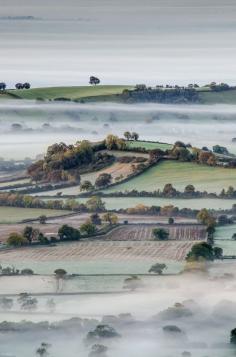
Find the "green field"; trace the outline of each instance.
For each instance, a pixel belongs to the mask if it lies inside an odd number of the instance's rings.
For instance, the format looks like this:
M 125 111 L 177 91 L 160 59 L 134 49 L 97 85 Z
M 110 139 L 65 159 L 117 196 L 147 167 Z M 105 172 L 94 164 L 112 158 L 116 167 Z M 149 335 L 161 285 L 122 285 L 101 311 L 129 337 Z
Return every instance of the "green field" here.
M 71 213 L 70 211 L 46 209 L 26 208 L 10 207 L 6 207 L 0 206 L 0 223 L 16 223 L 26 219 L 32 219 L 37 218 L 42 215 L 45 215 L 49 217 L 52 216 L 59 216 L 64 214 Z
M 148 206 L 162 206 L 160 207 L 171 205 L 181 208 L 200 209 L 204 208 L 211 209 L 231 209 L 233 204 L 236 204 L 236 200 L 212 199 L 207 198 L 197 199 L 172 199 L 164 198 L 142 197 L 103 197 L 102 199 L 105 203 L 105 207 L 109 210 L 135 207 L 135 206 L 140 204 Z M 78 198 L 77 200 L 81 203 L 85 203 L 89 198 Z
M 35 88 L 27 90 L 10 90 L 9 93 L 13 93 L 23 99 L 34 99 L 41 98 L 46 100 L 58 98 L 65 98 L 74 100 L 89 97 L 106 96 L 118 94 L 122 93 L 124 89 L 132 89 L 132 86 L 118 85 L 102 85 L 100 86 L 85 86 L 63 87 L 55 87 L 39 88 Z
M 173 145 L 165 143 L 154 142 L 136 141 L 130 141 L 128 142 L 127 143 L 128 147 L 133 149 L 138 148 L 143 148 L 147 150 L 159 149 L 164 150 L 168 150 L 172 149 Z
M 200 101 L 204 104 L 217 104 L 215 103 L 222 104 L 236 104 L 236 89 L 233 89 L 231 90 L 219 92 L 209 91 L 199 92 Z
M 222 240 L 226 240 L 231 239 L 233 234 L 236 233 L 236 224 L 229 224 L 231 225 L 226 225 L 217 227 L 215 232 L 214 237 L 215 240 L 219 239 Z
M 173 161 L 165 161 L 146 171 L 142 174 L 124 183 L 103 191 L 105 192 L 130 191 L 133 189 L 140 191 L 144 190 L 148 191 L 152 191 L 163 188 L 165 184 L 170 183 L 178 190 L 183 190 L 187 184 L 193 184 L 197 190 L 203 191 L 205 190 L 209 192 L 220 192 L 224 188 L 228 188 L 230 185 L 236 188 L 236 170 L 217 167 L 211 167 L 192 163 Z

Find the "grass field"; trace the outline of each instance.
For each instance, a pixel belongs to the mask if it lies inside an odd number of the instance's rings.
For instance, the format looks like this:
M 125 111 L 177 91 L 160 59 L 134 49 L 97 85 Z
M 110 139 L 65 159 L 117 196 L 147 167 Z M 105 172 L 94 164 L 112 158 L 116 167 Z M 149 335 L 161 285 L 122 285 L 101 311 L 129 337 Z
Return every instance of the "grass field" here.
M 39 88 L 35 88 L 28 90 L 10 90 L 9 93 L 13 93 L 23 99 L 34 99 L 41 98 L 46 100 L 50 99 L 61 98 L 73 99 L 71 100 L 79 99 L 87 97 L 106 96 L 123 93 L 121 92 L 125 89 L 132 89 L 132 86 L 116 85 L 103 85 L 99 86 L 85 86 L 63 87 L 55 87 Z
M 228 188 L 230 185 L 236 187 L 236 169 L 228 169 L 216 167 L 212 167 L 191 163 L 172 161 L 165 161 L 139 175 L 127 182 L 105 190 L 105 192 L 129 191 L 133 189 L 140 191 L 144 190 L 148 191 L 152 191 L 163 188 L 165 184 L 170 183 L 178 190 L 183 190 L 187 184 L 193 184 L 197 190 L 212 192 L 220 192 L 224 188 Z
M 181 208 L 200 209 L 204 208 L 211 209 L 231 209 L 233 204 L 236 204 L 236 200 L 212 199 L 208 198 L 204 199 L 182 199 L 164 198 L 142 197 L 103 197 L 102 199 L 105 203 L 106 208 L 109 210 L 130 208 L 140 204 L 148 206 L 158 206 L 162 207 L 170 205 Z M 78 202 L 85 203 L 88 198 L 78 198 Z
M 132 89 L 134 86 L 124 85 L 101 85 L 97 86 L 84 86 L 62 87 L 53 87 L 37 88 L 33 88 L 29 90 L 9 90 L 4 93 L 0 95 L 0 99 L 10 99 L 15 98 L 12 96 L 17 96 L 23 99 L 34 99 L 41 98 L 46 100 L 49 99 L 54 99 L 59 97 L 63 97 L 71 100 L 77 99 L 93 97 L 99 97 L 94 99 L 104 101 L 114 100 L 115 95 L 119 94 L 125 89 Z M 231 104 L 236 104 L 236 88 L 228 91 L 216 92 L 210 90 L 204 89 L 199 88 L 198 93 L 200 98 L 200 102 L 204 104 L 214 104 L 218 103 Z
M 51 216 L 59 216 L 64 214 L 71 213 L 70 211 L 55 210 L 47 209 L 25 208 L 11 207 L 6 207 L 0 206 L 0 223 L 14 223 L 27 219 L 32 219 L 37 218 L 42 215 Z
M 226 225 L 217 227 L 214 235 L 214 239 L 217 240 L 217 239 L 224 240 L 231 239 L 233 234 L 236 233 L 236 224 L 229 224 L 231 225 Z
M 165 143 L 152 142 L 138 141 L 131 141 L 127 142 L 128 147 L 132 148 L 143 148 L 147 150 L 159 149 L 164 150 L 168 150 L 172 149 L 173 145 Z
M 203 104 L 217 104 L 215 103 L 222 104 L 236 104 L 236 89 L 231 89 L 233 90 L 218 92 L 211 91 L 207 91 L 201 92 L 199 90 L 199 95 L 200 99 Z

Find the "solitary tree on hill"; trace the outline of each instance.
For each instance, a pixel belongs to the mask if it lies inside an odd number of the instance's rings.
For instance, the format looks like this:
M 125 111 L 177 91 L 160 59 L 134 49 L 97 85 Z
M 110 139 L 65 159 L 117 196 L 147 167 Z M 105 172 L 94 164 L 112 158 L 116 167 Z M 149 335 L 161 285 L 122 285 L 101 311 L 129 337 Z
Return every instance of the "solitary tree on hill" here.
M 91 76 L 89 82 L 89 84 L 93 85 L 97 86 L 96 85 L 100 84 L 100 79 L 94 76 Z

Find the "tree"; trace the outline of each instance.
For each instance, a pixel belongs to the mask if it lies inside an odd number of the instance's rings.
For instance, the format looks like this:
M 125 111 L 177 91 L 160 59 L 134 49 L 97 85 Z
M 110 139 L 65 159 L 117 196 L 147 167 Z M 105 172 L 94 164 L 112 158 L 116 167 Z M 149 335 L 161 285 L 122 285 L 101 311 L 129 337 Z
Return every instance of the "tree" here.
M 91 349 L 91 351 L 88 356 L 89 357 L 105 357 L 107 356 L 106 353 L 108 349 L 106 346 L 99 344 L 94 344 Z
M 223 257 L 223 249 L 219 247 L 214 247 L 213 250 L 215 259 L 222 259 Z
M 111 225 L 114 225 L 118 223 L 118 217 L 115 213 L 109 212 L 105 213 L 102 217 L 103 221 L 107 222 Z
M 92 222 L 88 220 L 88 221 L 81 225 L 80 227 L 80 231 L 85 234 L 91 236 L 89 235 L 93 235 L 95 234 L 97 229 L 96 228 L 96 227 Z
M 33 236 L 34 235 L 33 232 L 33 227 L 31 226 L 26 226 L 23 231 L 23 237 L 25 237 L 28 241 L 30 243 L 32 242 Z
M 234 345 L 236 345 L 236 328 L 235 328 L 231 330 L 230 337 L 230 343 Z
M 214 223 L 215 225 L 215 220 L 213 216 L 211 215 L 207 209 L 202 209 L 202 211 L 201 209 L 197 215 L 197 218 L 200 223 L 207 225 L 212 224 Z
M 95 329 L 92 331 L 88 332 L 86 339 L 89 341 L 98 340 L 102 338 L 102 339 L 109 338 L 107 339 L 118 337 L 120 337 L 120 335 L 114 328 L 110 326 L 105 324 L 104 325 L 100 324 L 102 325 L 97 325 Z
M 0 89 L 1 91 L 5 91 L 7 86 L 6 87 L 6 83 L 2 82 L 0 84 Z
M 101 198 L 97 196 L 92 196 L 86 203 L 86 208 L 91 212 L 103 212 L 105 209 L 105 204 L 101 199 Z
M 184 193 L 189 195 L 193 195 L 195 192 L 195 187 L 192 185 L 190 184 L 186 186 L 184 190 Z
M 106 137 L 105 142 L 106 148 L 109 150 L 124 150 L 126 146 L 126 144 L 124 140 L 119 138 L 120 137 L 110 134 Z
M 166 264 L 157 263 L 153 265 L 152 265 L 148 272 L 151 273 L 156 273 L 160 275 L 162 274 L 164 269 L 168 269 L 167 268 Z
M 66 224 L 65 224 L 59 228 L 58 233 L 59 236 L 61 240 L 80 240 L 81 235 L 79 230 L 72 227 Z
M 89 82 L 89 84 L 93 85 L 97 86 L 96 85 L 100 84 L 100 79 L 94 76 L 91 76 Z
M 172 185 L 172 184 L 169 183 L 165 185 L 163 189 L 163 195 L 168 197 L 172 197 L 176 196 L 177 191 L 176 190 Z
M 22 83 L 17 83 L 15 86 L 15 88 L 19 90 L 20 89 L 24 89 L 24 87 Z
M 26 89 L 30 89 L 31 87 L 30 83 L 27 82 L 23 84 L 23 88 Z
M 91 182 L 87 180 L 83 181 L 80 185 L 80 191 L 92 191 L 94 187 L 93 186 Z
M 22 236 L 21 234 L 17 233 L 11 233 L 8 238 L 7 241 L 7 245 L 12 246 L 18 247 L 21 246 L 26 245 L 28 243 L 27 239 Z
M 138 276 L 134 275 L 130 277 L 125 279 L 124 281 L 124 285 L 123 288 L 126 289 L 133 291 L 142 286 L 142 282 L 140 278 Z
M 90 215 L 90 220 L 92 224 L 97 225 L 101 225 L 101 220 L 100 216 L 96 213 L 94 213 Z
M 210 261 L 213 261 L 215 257 L 215 255 L 213 247 L 209 244 L 205 242 L 201 242 L 194 245 L 191 250 L 188 254 L 186 258 L 187 261 L 197 261 L 203 259 Z
M 50 346 L 50 344 L 44 343 L 45 342 L 41 343 L 40 347 L 38 349 L 37 347 L 36 354 L 37 356 L 42 357 L 47 357 L 49 354 L 48 350 Z
M 26 268 L 21 270 L 21 275 L 34 275 L 34 271 L 32 269 Z
M 67 274 L 66 270 L 62 269 L 63 268 L 59 268 L 55 270 L 54 273 L 56 277 L 56 278 L 61 279 L 63 279 L 66 275 Z
M 39 218 L 39 223 L 42 224 L 46 224 L 47 218 L 47 216 L 45 215 L 41 215 Z
M 168 220 L 168 224 L 172 225 L 173 223 L 174 225 L 174 218 L 173 217 L 169 217 Z
M 37 308 L 38 301 L 37 299 L 32 297 L 28 295 L 25 299 L 22 300 L 21 305 L 21 309 L 23 310 L 27 310 L 31 311 L 32 310 L 36 310 Z
M 124 135 L 125 139 L 129 141 L 130 139 L 131 141 L 132 135 L 129 131 L 125 131 L 127 132 L 124 132 Z
M 134 131 L 131 135 L 131 139 L 135 141 L 137 141 L 139 138 L 139 134 L 135 132 Z
M 155 239 L 158 240 L 168 240 L 169 236 L 169 232 L 162 228 L 155 228 L 154 230 L 153 228 L 153 232 L 152 230 Z
M 95 182 L 95 186 L 98 188 L 104 187 L 109 185 L 110 184 L 112 180 L 112 176 L 110 174 L 106 173 L 101 173 L 103 174 L 100 174 L 97 178 Z

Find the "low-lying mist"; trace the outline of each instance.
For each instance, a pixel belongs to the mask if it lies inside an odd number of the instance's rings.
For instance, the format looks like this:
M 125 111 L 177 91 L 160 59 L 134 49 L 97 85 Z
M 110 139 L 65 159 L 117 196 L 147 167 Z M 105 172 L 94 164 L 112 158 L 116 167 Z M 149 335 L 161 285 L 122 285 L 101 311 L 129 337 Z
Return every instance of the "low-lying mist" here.
M 202 357 L 211 356 L 235 356 L 235 351 L 230 343 L 230 331 L 236 327 L 235 319 L 236 307 L 236 288 L 234 275 L 226 275 L 213 278 L 203 274 L 199 276 L 186 274 L 177 276 L 154 277 L 148 283 L 141 277 L 140 283 L 136 290 L 124 290 L 119 293 L 101 294 L 91 294 L 59 296 L 37 296 L 37 307 L 33 309 L 26 309 L 18 296 L 10 297 L 13 301 L 13 306 L 8 312 L 1 307 L 0 318 L 0 335 L 1 351 L 4 355 L 29 356 L 35 355 L 36 350 L 42 342 L 49 344 L 48 353 L 53 356 L 82 356 L 142 357 L 146 355 L 150 357 L 161 356 L 165 357 L 188 356 Z M 95 350 L 94 344 L 108 347 L 106 354 L 88 354 Z M 14 344 L 10 343 L 14 338 Z M 28 323 L 23 321 L 32 321 Z
M 0 105 L 1 114 L 0 118 L 1 156 L 6 158 L 21 159 L 30 154 L 32 158 L 46 151 L 47 146 L 55 142 L 63 141 L 67 143 L 72 143 L 78 140 L 86 139 L 95 141 L 103 139 L 107 134 L 112 133 L 122 136 L 125 131 L 131 128 L 140 134 L 140 139 L 173 143 L 178 140 L 188 142 L 197 147 L 207 146 L 211 148 L 216 144 L 226 146 L 232 153 L 236 153 L 236 143 L 231 141 L 236 135 L 236 105 L 174 105 L 152 104 L 90 104 L 68 103 L 39 103 L 32 101 L 5 101 L 1 100 Z M 18 149 L 14 150 L 16 144 Z

